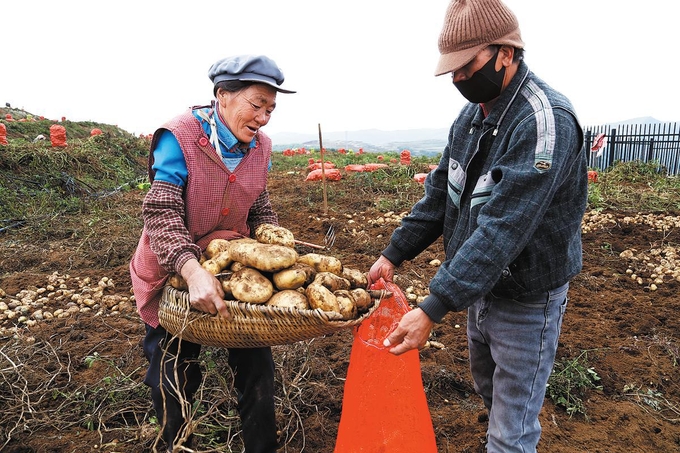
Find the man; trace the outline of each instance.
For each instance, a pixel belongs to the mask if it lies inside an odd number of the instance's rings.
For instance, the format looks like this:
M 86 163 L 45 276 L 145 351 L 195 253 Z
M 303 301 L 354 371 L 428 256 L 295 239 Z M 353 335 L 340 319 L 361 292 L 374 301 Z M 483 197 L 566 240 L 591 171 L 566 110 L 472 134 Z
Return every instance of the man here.
M 499 0 L 453 0 L 448 8 L 439 41 L 440 58 L 435 75 L 452 74 L 453 84 L 468 101 L 449 131 L 448 144 L 437 168 L 427 176 L 424 196 L 394 232 L 388 245 L 369 271 L 369 284 L 382 277 L 391 282 L 396 267 L 406 260 L 411 260 L 442 235 L 447 257 L 429 284 L 430 293 L 419 306 L 402 317 L 397 327 L 384 341 L 394 355 L 423 346 L 433 327 L 450 311 L 468 310 L 467 332 L 471 371 L 476 389 L 488 410 L 487 452 L 535 452 L 542 431 L 538 418 L 555 357 L 570 281 L 582 268 L 580 225 L 587 201 L 587 170 L 582 131 L 568 99 L 534 75 L 523 60 L 524 47 L 516 16 Z

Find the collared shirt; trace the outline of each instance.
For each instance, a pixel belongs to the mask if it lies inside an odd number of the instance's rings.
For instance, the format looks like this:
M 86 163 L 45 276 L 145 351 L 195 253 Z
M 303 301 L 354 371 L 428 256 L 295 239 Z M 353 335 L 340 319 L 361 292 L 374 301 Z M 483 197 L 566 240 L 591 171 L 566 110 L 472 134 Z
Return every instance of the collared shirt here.
M 171 183 L 183 187 L 187 184 L 187 168 L 184 156 L 177 140 L 170 131 L 164 130 L 155 149 L 153 150 L 154 156 L 153 170 L 155 171 L 155 179 Z M 221 150 L 222 160 L 227 168 L 233 172 L 240 162 L 247 151 L 239 147 L 240 143 L 223 121 L 221 117 L 217 115 L 217 132 Z M 211 132 L 210 123 L 203 118 L 211 112 L 209 107 L 202 108 L 193 110 L 193 114 L 199 121 L 204 132 L 210 137 Z M 248 144 L 248 151 L 256 146 L 255 138 Z M 198 111 L 203 112 L 201 116 Z

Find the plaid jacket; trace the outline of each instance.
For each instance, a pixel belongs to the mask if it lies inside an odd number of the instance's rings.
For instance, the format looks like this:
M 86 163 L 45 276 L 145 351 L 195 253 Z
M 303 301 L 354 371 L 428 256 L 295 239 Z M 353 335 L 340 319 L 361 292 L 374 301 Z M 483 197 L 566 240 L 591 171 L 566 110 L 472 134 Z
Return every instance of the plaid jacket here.
M 138 311 L 145 322 L 155 328 L 158 324 L 158 310 L 162 289 L 170 272 L 179 272 L 184 264 L 191 258 L 197 259 L 213 238 L 231 239 L 247 236 L 261 223 L 278 224 L 278 219 L 271 206 L 267 189 L 268 166 L 271 158 L 271 141 L 263 132 L 258 132 L 255 147 L 246 154 L 237 168 L 232 172 L 226 167 L 196 118 L 188 111 L 165 124 L 153 136 L 149 161 L 149 178 L 152 184 L 143 204 L 144 229 L 130 266 L 134 292 Z M 173 133 L 183 152 L 188 172 L 186 188 L 162 181 L 154 181 L 153 164 L 153 152 L 163 129 Z
M 581 223 L 587 200 L 587 164 L 583 143 L 583 133 L 568 99 L 537 78 L 522 61 L 517 72 L 485 119 L 478 104 L 467 104 L 451 127 L 447 146 L 437 168 L 429 174 L 425 182 L 425 194 L 393 234 L 389 245 L 383 254 L 396 265 L 413 258 L 442 235 L 447 257 L 430 283 L 430 295 L 419 305 L 433 320 L 438 321 L 449 311 L 463 310 L 488 293 L 516 300 L 560 287 L 581 271 L 582 264 Z

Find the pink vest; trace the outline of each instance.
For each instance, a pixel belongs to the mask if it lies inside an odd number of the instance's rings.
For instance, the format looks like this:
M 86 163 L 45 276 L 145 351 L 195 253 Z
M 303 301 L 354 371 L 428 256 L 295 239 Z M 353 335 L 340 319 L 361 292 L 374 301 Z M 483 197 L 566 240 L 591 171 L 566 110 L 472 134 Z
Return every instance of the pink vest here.
M 258 132 L 255 148 L 250 150 L 233 173 L 226 167 L 190 110 L 164 125 L 154 133 L 149 160 L 149 179 L 153 182 L 154 174 L 151 168 L 153 161 L 153 152 L 162 131 L 167 128 L 176 137 L 184 155 L 188 172 L 187 181 L 183 196 L 185 204 L 185 224 L 192 240 L 204 250 L 213 238 L 231 239 L 251 235 L 247 220 L 250 207 L 266 188 L 268 167 L 271 156 L 271 140 L 263 132 Z M 138 311 L 144 322 L 154 327 L 158 326 L 158 309 L 163 287 L 170 273 L 159 264 L 157 257 L 151 250 L 148 236 L 144 228 L 137 248 L 130 264 L 132 283 Z

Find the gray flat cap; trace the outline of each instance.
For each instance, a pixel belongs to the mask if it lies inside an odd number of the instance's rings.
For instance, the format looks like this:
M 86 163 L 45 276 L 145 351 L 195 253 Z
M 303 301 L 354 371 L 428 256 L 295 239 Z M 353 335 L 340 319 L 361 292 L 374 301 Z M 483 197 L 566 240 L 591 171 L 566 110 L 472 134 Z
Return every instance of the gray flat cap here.
M 210 68 L 208 74 L 211 81 L 215 84 L 222 81 L 229 80 L 235 80 L 251 82 L 263 83 L 273 87 L 278 91 L 284 93 L 296 93 L 293 91 L 284 89 L 280 86 L 284 81 L 284 75 L 280 69 L 273 60 L 263 55 L 238 55 L 224 58 L 214 63 Z

